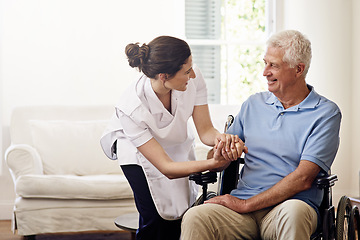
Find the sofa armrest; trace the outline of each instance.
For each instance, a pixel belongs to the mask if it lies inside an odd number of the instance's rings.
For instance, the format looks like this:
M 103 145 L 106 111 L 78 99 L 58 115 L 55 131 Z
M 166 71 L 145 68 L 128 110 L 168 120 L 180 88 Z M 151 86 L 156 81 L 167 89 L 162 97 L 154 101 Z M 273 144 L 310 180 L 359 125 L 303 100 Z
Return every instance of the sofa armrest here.
M 40 156 L 36 150 L 36 149 L 26 144 L 20 144 L 18 145 L 12 145 L 6 150 L 5 155 L 5 160 L 12 176 L 14 183 L 15 183 L 17 178 L 22 175 L 33 174 L 38 174 L 43 175 L 43 167 L 42 162 Z

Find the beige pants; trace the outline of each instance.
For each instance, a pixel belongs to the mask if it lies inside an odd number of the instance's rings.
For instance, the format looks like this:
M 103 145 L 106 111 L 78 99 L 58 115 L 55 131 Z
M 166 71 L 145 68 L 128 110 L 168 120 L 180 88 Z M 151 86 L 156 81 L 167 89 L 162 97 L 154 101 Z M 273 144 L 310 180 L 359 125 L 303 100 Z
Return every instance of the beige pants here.
M 314 209 L 304 202 L 299 200 L 288 200 L 272 208 L 258 211 L 246 214 L 239 214 L 221 205 L 213 204 L 205 204 L 191 208 L 185 214 L 182 221 L 182 227 L 181 240 L 211 240 L 255 239 L 301 240 L 309 240 L 311 235 L 315 232 L 317 225 L 317 215 Z

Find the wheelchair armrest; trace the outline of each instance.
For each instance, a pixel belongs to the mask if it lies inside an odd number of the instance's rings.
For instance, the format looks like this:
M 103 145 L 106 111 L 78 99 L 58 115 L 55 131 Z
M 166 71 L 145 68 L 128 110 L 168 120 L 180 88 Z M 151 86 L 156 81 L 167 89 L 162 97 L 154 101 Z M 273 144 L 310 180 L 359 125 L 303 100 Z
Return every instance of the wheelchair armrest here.
M 201 185 L 205 185 L 210 183 L 214 183 L 217 182 L 217 173 L 215 172 L 211 172 L 201 173 L 201 172 L 199 173 L 191 174 L 189 177 L 189 179 L 195 181 L 196 184 Z
M 328 188 L 334 186 L 336 181 L 338 180 L 337 175 L 333 174 L 332 175 L 316 178 L 315 181 L 316 186 L 321 189 Z

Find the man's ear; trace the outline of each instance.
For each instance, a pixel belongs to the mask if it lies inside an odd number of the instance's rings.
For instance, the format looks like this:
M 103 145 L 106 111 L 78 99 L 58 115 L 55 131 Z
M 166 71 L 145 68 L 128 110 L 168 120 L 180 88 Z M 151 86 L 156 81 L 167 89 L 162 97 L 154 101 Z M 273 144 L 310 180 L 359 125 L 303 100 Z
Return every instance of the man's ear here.
M 298 75 L 302 75 L 303 71 L 304 73 L 305 68 L 305 64 L 303 63 L 299 63 L 296 67 L 296 74 Z

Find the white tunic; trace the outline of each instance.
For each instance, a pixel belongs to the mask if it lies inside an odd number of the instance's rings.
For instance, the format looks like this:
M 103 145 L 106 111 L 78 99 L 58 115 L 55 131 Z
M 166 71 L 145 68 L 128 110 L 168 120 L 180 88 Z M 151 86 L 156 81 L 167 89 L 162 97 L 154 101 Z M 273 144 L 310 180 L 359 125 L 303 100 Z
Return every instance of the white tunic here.
M 197 193 L 197 187 L 195 183 L 188 180 L 188 177 L 170 180 L 165 176 L 156 168 L 138 151 L 137 147 L 141 146 L 152 138 L 156 139 L 173 161 L 178 162 L 195 160 L 194 145 L 194 136 L 191 129 L 188 124 L 188 120 L 191 116 L 193 112 L 194 106 L 207 104 L 207 91 L 205 82 L 198 68 L 194 66 L 196 78 L 189 80 L 186 91 L 180 91 L 172 90 L 171 101 L 171 107 L 172 113 L 169 113 L 157 97 L 150 84 L 150 79 L 143 75 L 127 89 L 116 106 L 116 112 L 101 140 L 102 147 L 106 155 L 111 159 L 118 159 L 120 165 L 135 164 L 142 166 L 146 176 L 151 194 L 158 212 L 161 217 L 168 220 L 172 220 L 180 218 L 187 209 L 193 204 L 196 199 Z

